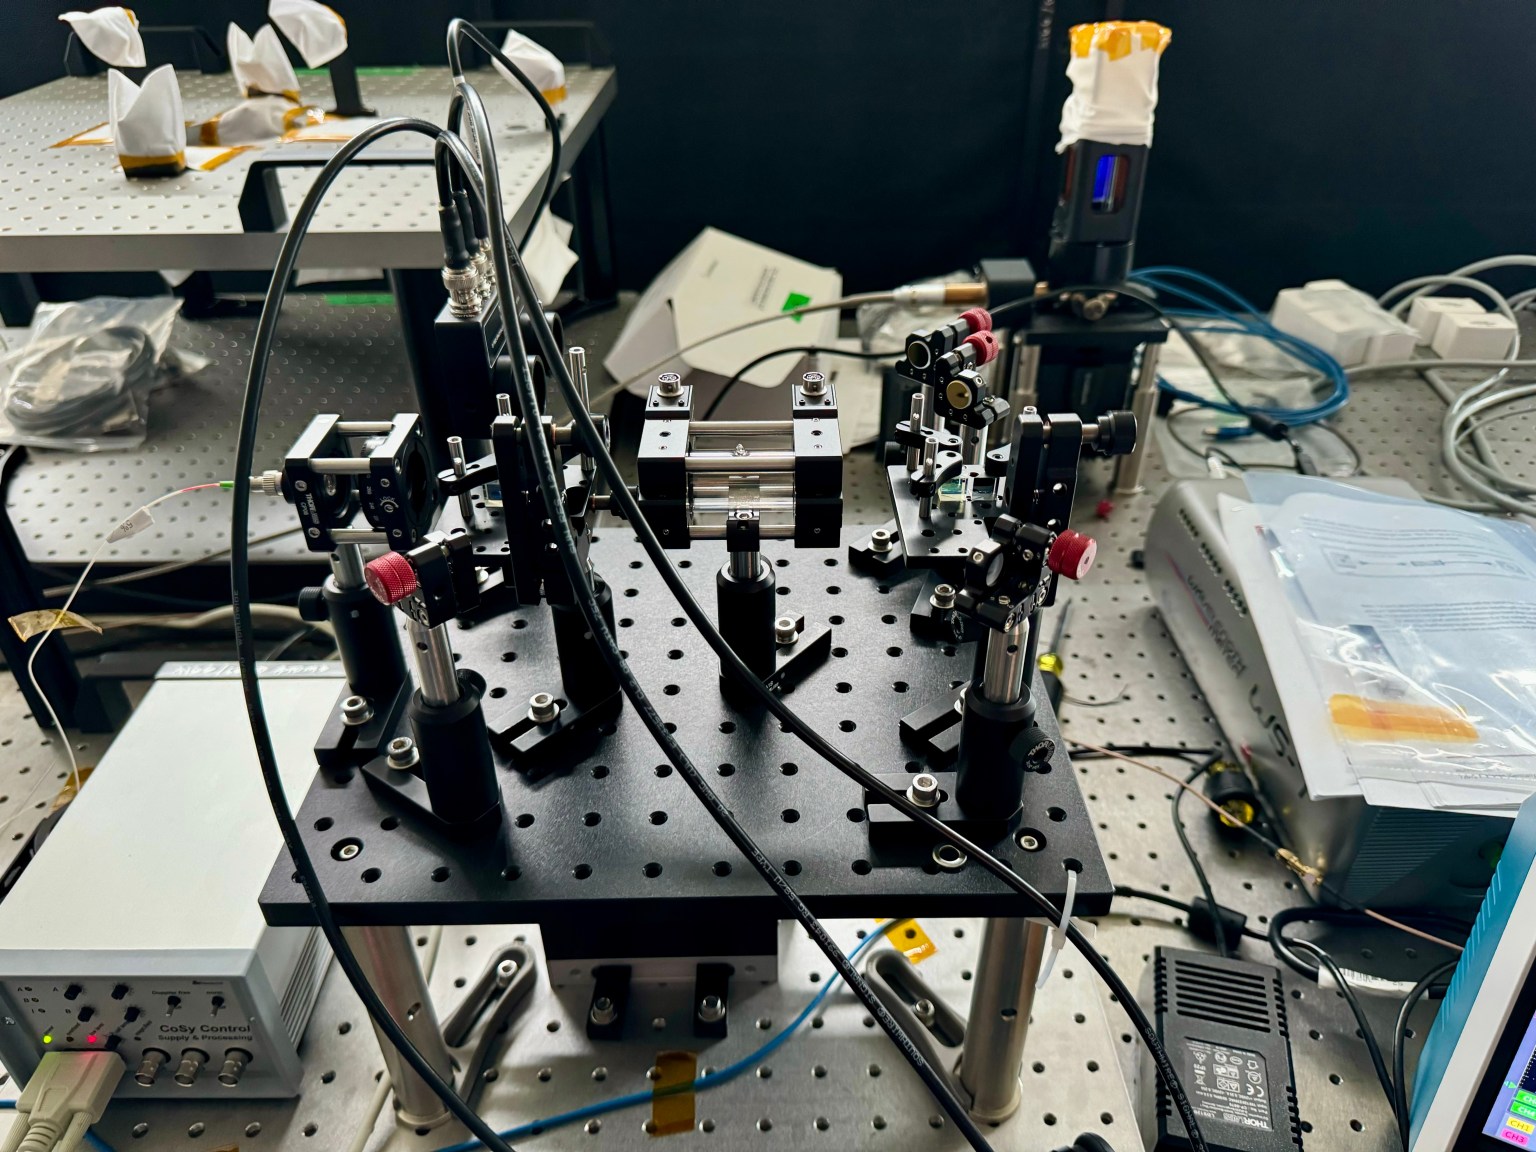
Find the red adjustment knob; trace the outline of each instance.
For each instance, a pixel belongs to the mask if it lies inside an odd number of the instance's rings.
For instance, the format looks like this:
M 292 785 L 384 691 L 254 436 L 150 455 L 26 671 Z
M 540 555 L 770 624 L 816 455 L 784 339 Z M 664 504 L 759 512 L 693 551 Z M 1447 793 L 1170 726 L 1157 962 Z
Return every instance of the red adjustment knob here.
M 978 366 L 988 363 L 998 355 L 1000 345 L 996 335 L 988 329 L 970 334 L 966 337 L 963 343 L 971 346 L 976 350 Z
M 400 553 L 388 552 L 368 562 L 364 570 L 365 580 L 371 592 L 383 604 L 392 606 L 413 593 L 418 587 L 417 574 L 408 559 Z
M 990 314 L 985 308 L 973 308 L 962 313 L 960 319 L 967 322 L 972 333 L 985 332 L 990 332 L 994 326 Z
M 1097 545 L 1092 538 L 1071 530 L 1064 530 L 1055 539 L 1047 552 L 1046 563 L 1048 568 L 1059 575 L 1074 580 L 1080 579 L 1090 571 L 1096 557 Z
M 1114 501 L 1107 499 L 1102 499 L 1096 504 L 1095 513 L 1098 518 L 1106 520 L 1110 517 L 1115 508 Z

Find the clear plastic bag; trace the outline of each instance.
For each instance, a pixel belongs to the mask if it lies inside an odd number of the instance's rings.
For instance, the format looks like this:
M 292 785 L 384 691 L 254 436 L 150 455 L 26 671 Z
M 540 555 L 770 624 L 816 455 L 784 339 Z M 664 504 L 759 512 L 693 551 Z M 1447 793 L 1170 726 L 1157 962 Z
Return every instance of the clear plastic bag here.
M 150 393 L 163 381 L 163 362 L 181 300 L 170 296 L 139 298 L 100 297 L 63 304 L 40 304 L 26 341 L 0 355 L 0 442 L 84 452 L 138 447 L 146 437 Z
M 1478 789 L 1493 806 L 1499 791 L 1514 801 L 1536 788 L 1536 533 L 1523 524 L 1460 512 L 1309 478 L 1255 474 L 1244 478 L 1263 515 L 1265 549 L 1287 603 L 1305 677 L 1316 691 L 1310 717 L 1330 729 L 1357 781 L 1370 778 Z

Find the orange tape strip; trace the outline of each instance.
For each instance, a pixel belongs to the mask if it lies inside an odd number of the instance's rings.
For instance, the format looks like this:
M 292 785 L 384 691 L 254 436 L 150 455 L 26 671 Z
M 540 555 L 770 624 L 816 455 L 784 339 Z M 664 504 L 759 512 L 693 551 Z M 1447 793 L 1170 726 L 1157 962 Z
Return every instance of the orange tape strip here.
M 658 1052 L 655 1062 L 657 1073 L 653 1088 L 652 1119 L 647 1131 L 652 1135 L 671 1135 L 692 1131 L 695 1123 L 695 1094 L 692 1090 L 678 1091 L 680 1086 L 691 1085 L 697 1076 L 697 1057 L 695 1053 L 682 1051 Z

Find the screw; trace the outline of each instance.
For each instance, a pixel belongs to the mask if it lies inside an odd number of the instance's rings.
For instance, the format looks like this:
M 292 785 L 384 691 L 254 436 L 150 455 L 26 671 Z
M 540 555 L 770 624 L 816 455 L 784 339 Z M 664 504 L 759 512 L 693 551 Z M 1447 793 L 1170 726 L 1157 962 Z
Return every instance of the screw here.
M 930 602 L 934 607 L 947 610 L 953 608 L 955 603 L 956 590 L 951 584 L 941 583 L 936 586 L 930 598 Z
M 799 635 L 796 618 L 788 614 L 777 618 L 775 622 L 775 639 L 777 644 L 789 646 L 795 644 Z
M 504 959 L 498 965 L 496 971 L 496 982 L 499 987 L 507 987 L 516 974 L 518 969 L 516 961 L 509 959 Z
M 294 487 L 297 492 L 307 492 L 309 487 L 306 481 L 302 480 L 296 480 L 294 483 Z
M 982 550 L 973 550 L 970 558 L 972 563 L 977 564 L 985 563 L 986 557 Z
M 606 1025 L 613 1023 L 617 1018 L 617 1008 L 613 1000 L 606 996 L 600 996 L 594 999 L 590 1011 L 590 1018 L 593 1024 Z
M 908 799 L 915 804 L 925 807 L 933 807 L 939 802 L 940 794 L 938 781 L 932 774 L 923 773 L 914 777 L 907 790 Z
M 824 373 L 817 371 L 805 373 L 802 378 L 802 391 L 805 396 L 812 397 L 819 397 L 826 391 L 827 383 Z
M 355 842 L 350 842 L 340 846 L 337 852 L 338 858 L 345 861 L 355 858 L 359 853 L 361 849 L 360 845 Z
M 359 695 L 350 695 L 343 700 L 340 707 L 343 723 L 348 726 L 358 726 L 366 723 L 373 718 L 374 711 L 369 700 Z
M 1043 846 L 1038 836 L 1032 832 L 1022 831 L 1016 836 L 1016 842 L 1019 848 L 1028 852 L 1035 852 L 1040 850 Z
M 530 698 L 528 716 L 536 724 L 548 724 L 557 718 L 560 709 L 553 696 L 546 692 L 537 692 Z
M 394 769 L 403 770 L 411 768 L 419 762 L 419 753 L 413 739 L 409 737 L 397 737 L 389 742 L 386 749 L 389 766 Z
M 880 527 L 871 533 L 870 540 L 871 550 L 878 553 L 885 553 L 890 551 L 892 547 L 892 535 L 890 531 Z
M 318 538 L 320 535 L 320 529 L 317 527 L 311 527 L 307 529 L 307 535 L 311 538 Z
M 657 379 L 657 391 L 659 395 L 666 397 L 675 397 L 681 394 L 681 376 L 675 372 L 667 372 L 659 375 Z
M 912 1007 L 913 1015 L 921 1022 L 927 1024 L 933 1021 L 936 1015 L 936 1008 L 931 1000 L 924 998 L 916 1001 Z
M 701 999 L 697 1011 L 698 1018 L 707 1023 L 714 1023 L 723 1019 L 726 1013 L 726 1007 L 722 997 L 710 993 Z

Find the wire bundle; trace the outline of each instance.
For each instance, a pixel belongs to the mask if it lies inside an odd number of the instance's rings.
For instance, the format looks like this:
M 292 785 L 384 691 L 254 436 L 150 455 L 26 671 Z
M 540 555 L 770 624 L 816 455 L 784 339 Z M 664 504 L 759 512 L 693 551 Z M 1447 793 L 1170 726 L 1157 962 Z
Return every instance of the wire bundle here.
M 1160 378 L 1159 388 L 1176 399 L 1260 423 L 1272 422 L 1288 429 L 1321 421 L 1339 412 L 1349 400 L 1349 386 L 1346 371 L 1333 356 L 1308 342 L 1275 327 L 1258 308 L 1234 290 L 1201 273 L 1177 266 L 1154 266 L 1131 273 L 1130 283 L 1155 291 L 1163 298 L 1181 305 L 1163 309 L 1163 313 L 1188 340 L 1192 350 L 1200 358 L 1223 398 L 1217 401 L 1179 388 Z M 1193 337 L 1196 333 L 1238 333 L 1266 340 L 1331 386 L 1327 395 L 1316 403 L 1298 408 L 1243 403 L 1231 393 Z

